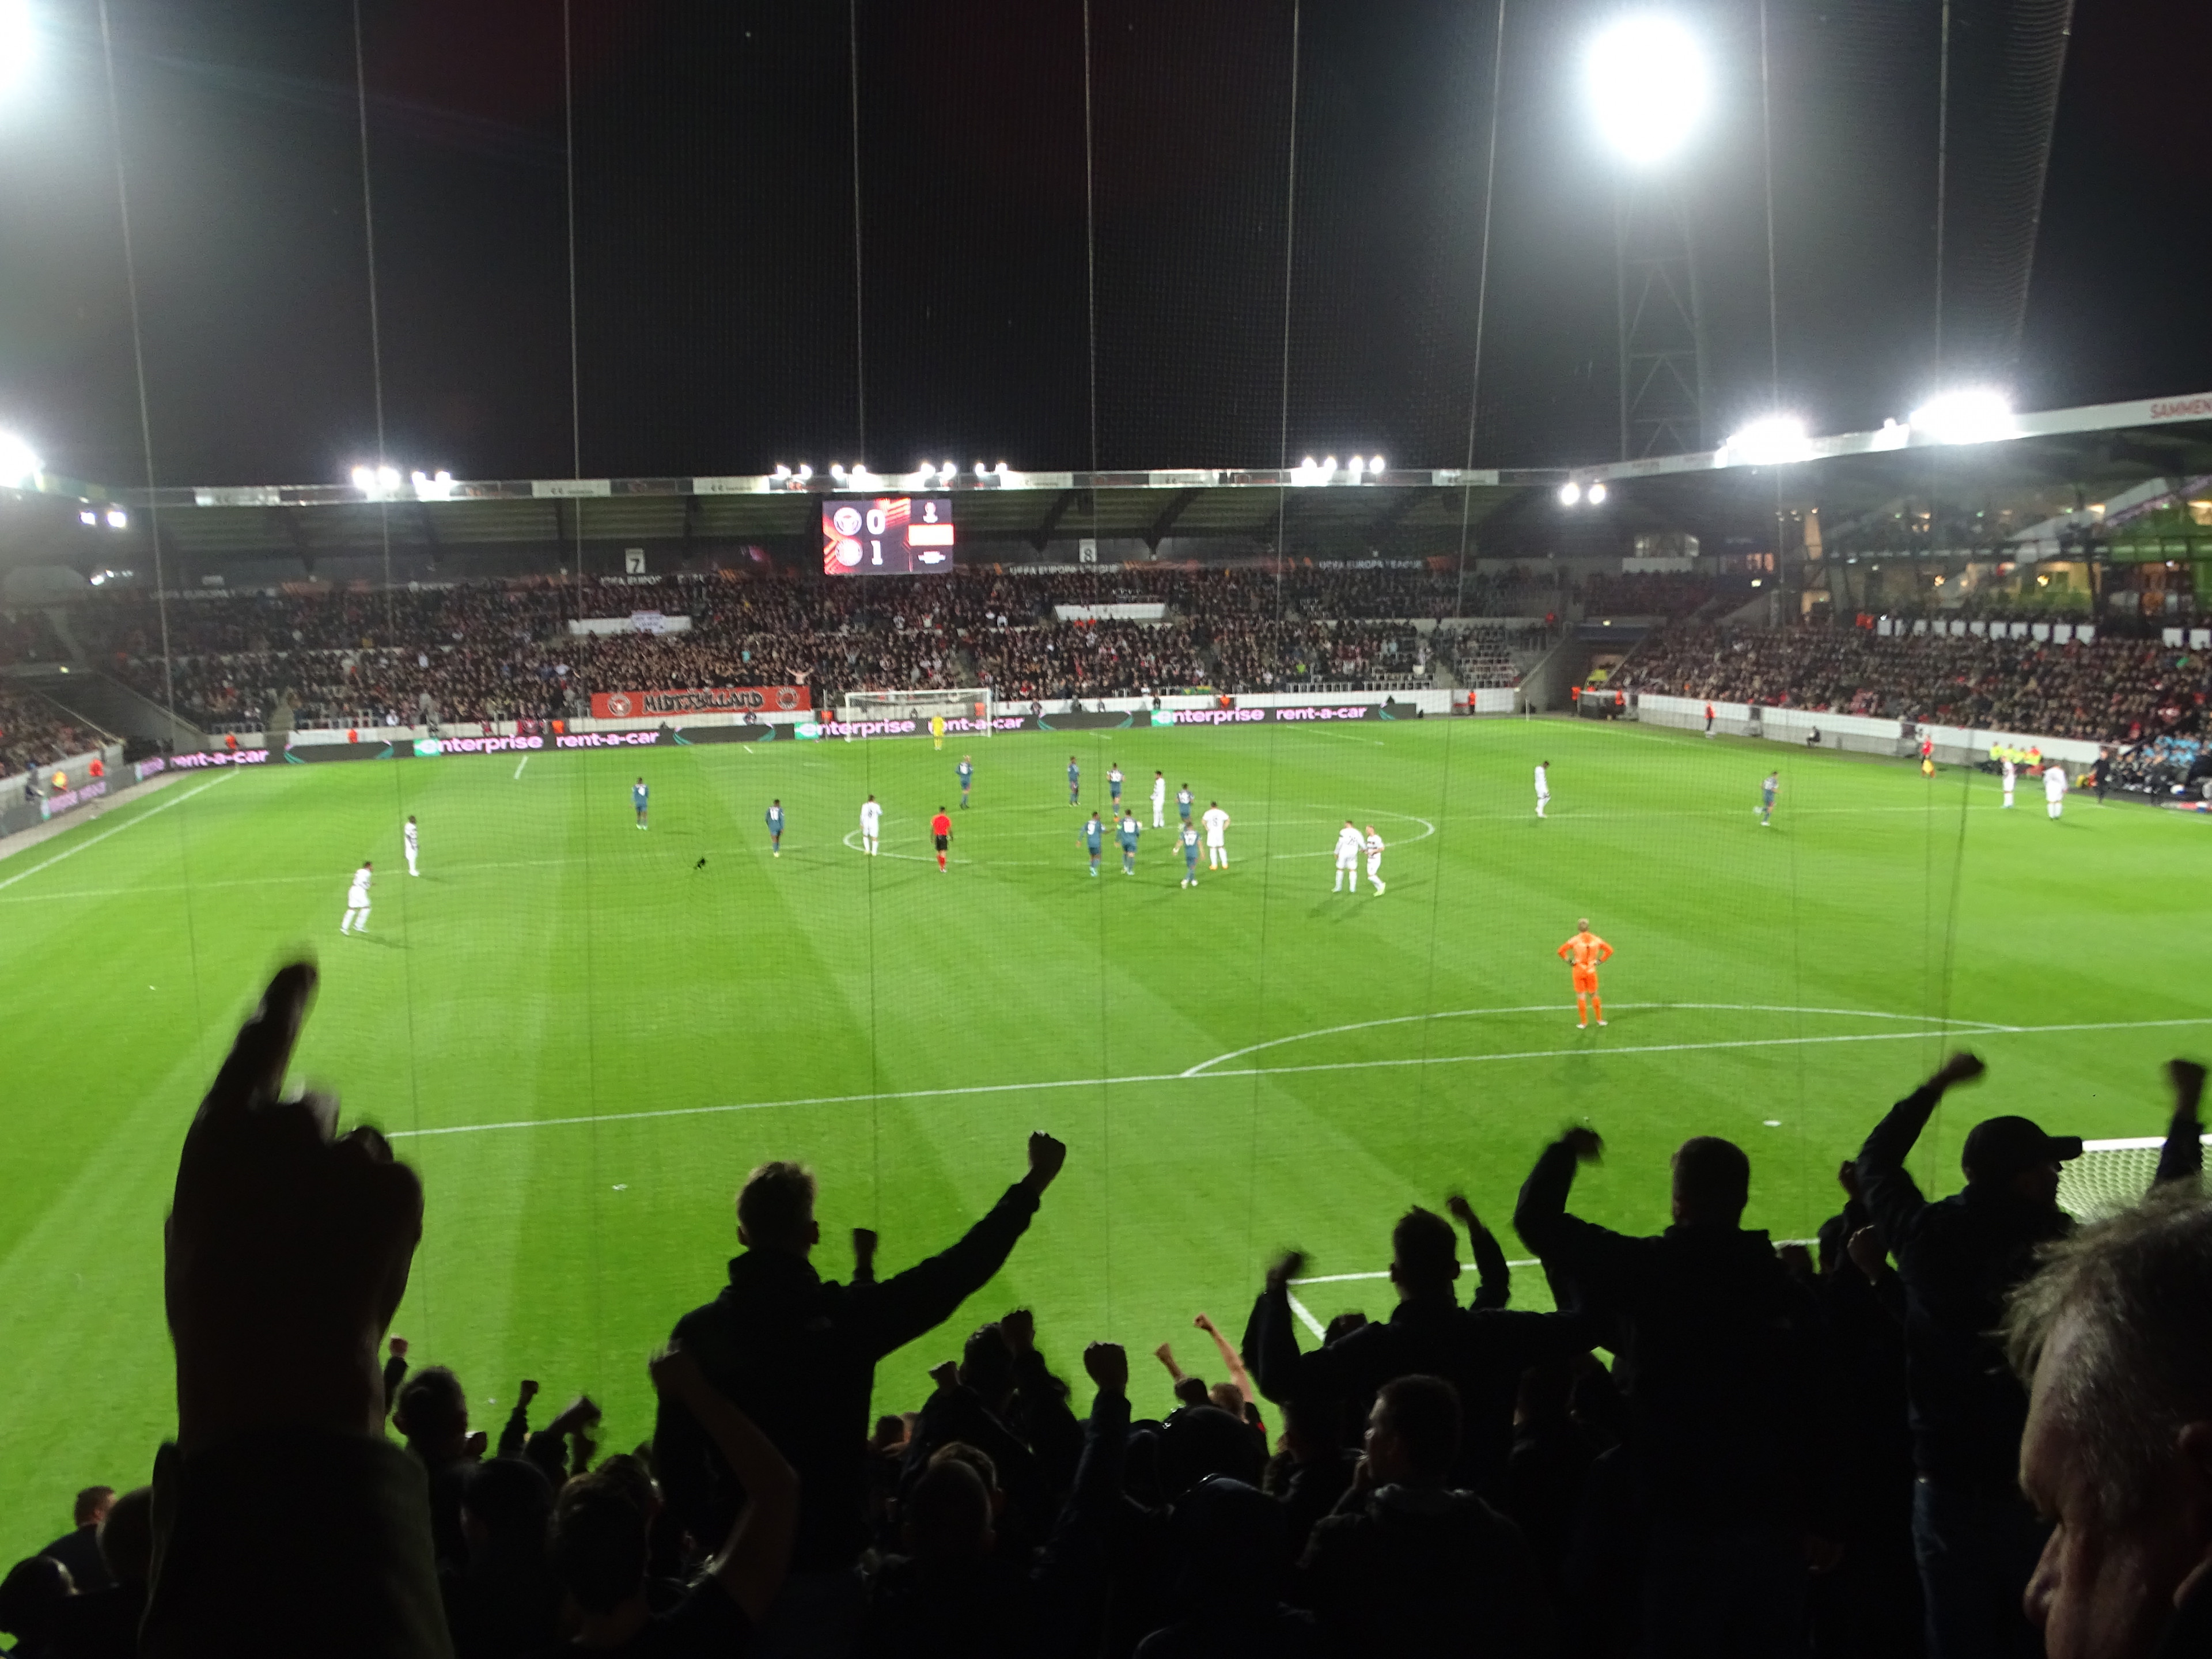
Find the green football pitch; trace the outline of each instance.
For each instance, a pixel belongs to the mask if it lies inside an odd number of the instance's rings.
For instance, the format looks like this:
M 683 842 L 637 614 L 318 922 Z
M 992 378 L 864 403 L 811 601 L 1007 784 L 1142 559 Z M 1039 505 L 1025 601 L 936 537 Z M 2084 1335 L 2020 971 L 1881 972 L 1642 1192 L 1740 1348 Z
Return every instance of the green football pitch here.
M 297 1070 L 391 1133 L 427 1185 L 428 1226 L 397 1332 L 463 1376 L 480 1426 L 497 1426 L 523 1376 L 605 1402 L 609 1446 L 649 1433 L 646 1352 L 723 1280 L 736 1185 L 764 1158 L 803 1157 L 821 1176 L 823 1273 L 846 1277 L 849 1228 L 877 1228 L 887 1273 L 948 1243 L 1020 1174 L 1031 1128 L 1068 1142 L 1068 1166 L 997 1284 L 878 1374 L 882 1407 L 913 1407 L 971 1325 L 1024 1304 L 1063 1371 L 1088 1340 L 1176 1343 L 1194 1370 L 1218 1375 L 1192 1314 L 1239 1329 L 1268 1255 L 1293 1243 L 1308 1251 L 1311 1314 L 1389 1307 L 1379 1271 L 1395 1215 L 1462 1189 L 1501 1231 L 1535 1152 L 1569 1121 L 1595 1124 L 1609 1151 L 1577 1183 L 1577 1211 L 1632 1230 L 1666 1224 L 1668 1151 L 1690 1133 L 1729 1135 L 1753 1156 L 1752 1224 L 1801 1237 L 1836 1206 L 1835 1167 L 1952 1039 L 1986 1054 L 1990 1080 L 1942 1112 L 1919 1154 L 1923 1178 L 1948 1191 L 1972 1117 L 2010 1109 L 2091 1138 L 2158 1133 L 2164 1057 L 2206 1048 L 2212 933 L 2192 922 L 2208 849 L 2202 820 L 2075 796 L 2054 825 L 2032 782 L 2009 813 L 1983 775 L 1595 723 L 1437 720 L 1358 728 L 1148 729 L 977 739 L 974 807 L 958 809 L 954 752 L 921 741 L 758 744 L 307 767 L 182 780 L 0 862 L 0 988 L 8 1127 L 0 1220 L 0 1343 L 15 1367 L 0 1445 L 11 1554 L 61 1531 L 76 1486 L 142 1482 L 173 1414 L 160 1235 L 183 1126 L 269 969 L 305 951 L 324 970 Z M 1230 868 L 1182 889 L 1181 856 L 1144 801 L 1155 768 L 1231 812 Z M 1118 760 L 1146 829 L 1132 878 L 1112 848 L 1092 879 L 1079 830 Z M 1585 915 L 1618 951 L 1604 974 L 1607 1028 L 1578 1031 L 1558 946 Z M 1333 836 L 1347 816 L 1385 837 L 1387 895 L 1331 893 Z M 349 872 L 369 857 L 378 877 L 368 936 L 339 937 Z M 872 792 L 887 808 L 881 857 L 857 851 L 857 809 Z M 951 873 L 934 868 L 926 824 L 941 804 L 957 824 Z M 1784 787 L 1773 828 L 1758 823 L 1759 779 L 1778 762 Z M 781 858 L 771 859 L 762 815 L 774 796 L 789 812 Z M 652 783 L 651 829 L 634 828 L 629 788 L 641 769 Z M 1552 762 L 1551 817 L 1534 817 L 1531 766 Z M 421 820 L 423 873 L 406 876 L 399 829 Z M 1139 1407 L 1166 1408 L 1166 1374 L 1145 1361 Z M 1516 1303 L 1543 1306 L 1540 1275 L 1516 1274 Z M 1083 807 L 1066 803 L 1069 752 L 1083 762 Z

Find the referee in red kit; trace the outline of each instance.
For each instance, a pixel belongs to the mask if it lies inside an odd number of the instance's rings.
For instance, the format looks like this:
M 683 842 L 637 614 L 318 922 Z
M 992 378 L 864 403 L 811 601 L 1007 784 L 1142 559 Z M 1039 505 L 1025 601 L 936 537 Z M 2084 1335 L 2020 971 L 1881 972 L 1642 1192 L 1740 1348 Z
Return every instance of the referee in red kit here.
M 945 808 L 941 806 L 931 822 L 930 830 L 934 840 L 937 860 L 941 873 L 947 871 L 947 856 L 952 828 L 951 822 Z

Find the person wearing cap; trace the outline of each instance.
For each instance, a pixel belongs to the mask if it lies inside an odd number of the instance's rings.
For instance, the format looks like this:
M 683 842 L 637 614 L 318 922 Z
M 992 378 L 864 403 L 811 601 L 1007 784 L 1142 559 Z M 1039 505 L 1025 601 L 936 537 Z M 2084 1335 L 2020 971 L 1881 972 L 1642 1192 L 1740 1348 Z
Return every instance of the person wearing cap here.
M 1905 1285 L 1908 1381 L 1916 1471 L 1912 1527 L 1924 1598 L 1929 1659 L 2043 1652 L 2021 1607 L 2048 1531 L 2019 1493 L 2016 1465 L 2028 1407 L 2027 1392 L 2008 1365 L 2000 1335 L 2008 1297 L 2034 1272 L 2039 1249 L 2069 1237 L 2074 1224 L 2058 1203 L 2061 1166 L 2083 1152 L 2081 1138 L 2049 1134 L 2033 1120 L 2012 1115 L 1984 1119 L 1967 1133 L 1961 1159 L 1966 1190 L 1930 1202 L 1905 1169 L 1905 1159 L 1948 1090 L 1981 1077 L 1985 1066 L 1973 1054 L 1960 1053 L 1893 1109 L 1869 1134 L 1856 1161 L 1861 1194 Z M 2192 1101 L 2178 1105 L 2155 1180 L 2166 1180 L 2202 1162 Z
M 2067 1236 L 2072 1224 L 2057 1202 L 2061 1164 L 2081 1153 L 2079 1138 L 2050 1136 L 2024 1116 L 1994 1116 L 1972 1127 L 1962 1156 L 1966 1190 L 1930 1202 L 1905 1168 L 1905 1160 L 1947 1091 L 1982 1076 L 1984 1062 L 1962 1052 L 1893 1108 L 1868 1137 L 1856 1162 L 1862 1196 L 1905 1285 L 1908 1386 L 1916 1468 L 1912 1530 L 1925 1607 L 1926 1650 L 1930 1659 L 2036 1653 L 2040 1650 L 2021 1601 L 2044 1544 L 2045 1529 L 2016 1489 L 2016 1462 L 2027 1396 L 2005 1362 L 1996 1335 L 2008 1294 L 2033 1271 L 2037 1249 Z

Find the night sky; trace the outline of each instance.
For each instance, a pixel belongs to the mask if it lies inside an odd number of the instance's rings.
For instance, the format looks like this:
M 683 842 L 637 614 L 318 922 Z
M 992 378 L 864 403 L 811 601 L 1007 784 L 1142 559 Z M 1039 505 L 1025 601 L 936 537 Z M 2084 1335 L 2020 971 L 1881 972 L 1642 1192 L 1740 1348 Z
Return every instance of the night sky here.
M 574 249 L 581 471 L 586 476 L 682 476 L 862 459 L 881 469 L 947 458 L 1064 469 L 1147 465 L 1274 465 L 1283 448 L 1287 276 L 1289 453 L 1383 450 L 1395 465 L 1455 465 L 1465 459 L 1496 9 L 1489 0 L 1301 0 L 1294 114 L 1291 0 L 1091 0 L 1089 169 L 1081 0 L 860 0 L 859 146 L 863 251 L 856 328 L 848 9 L 834 0 L 573 0 Z M 163 483 L 334 482 L 375 450 L 375 364 L 392 460 L 478 478 L 572 473 L 567 148 L 559 0 L 362 0 L 380 352 L 373 352 L 351 9 L 324 0 L 115 0 L 112 11 L 157 477 Z M 1931 388 L 1936 8 L 1900 0 L 1770 1 L 1780 394 L 1819 431 L 1877 425 Z M 2013 388 L 2028 407 L 2210 387 L 2212 111 L 2192 77 L 2212 56 L 2212 8 L 2111 0 L 2075 12 Z M 98 15 L 86 0 L 43 0 L 44 56 L 0 101 L 0 414 L 61 472 L 124 484 L 144 477 Z M 1477 463 L 1538 464 L 1603 459 L 1616 447 L 1612 175 L 1581 105 L 1576 52 L 1606 7 L 1509 0 Z M 1756 0 L 1685 0 L 1717 57 L 1717 112 L 1680 171 L 1698 234 L 1720 432 L 1771 401 Z M 1954 338 L 1974 334 L 1973 248 L 1955 249 Z M 1994 53 L 2006 6 L 1961 0 L 1980 32 L 1959 50 Z

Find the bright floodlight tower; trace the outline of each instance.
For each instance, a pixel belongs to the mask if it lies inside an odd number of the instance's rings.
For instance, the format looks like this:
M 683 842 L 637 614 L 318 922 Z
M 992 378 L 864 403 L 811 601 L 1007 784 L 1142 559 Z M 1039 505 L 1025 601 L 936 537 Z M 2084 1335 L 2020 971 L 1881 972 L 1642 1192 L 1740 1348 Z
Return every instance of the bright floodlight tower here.
M 1623 460 L 1651 454 L 1698 453 L 1707 449 L 1708 355 L 1696 259 L 1686 205 L 1673 165 L 1703 123 L 1710 97 L 1710 73 L 1704 50 L 1682 21 L 1662 13 L 1636 12 L 1617 18 L 1593 39 L 1585 64 L 1586 88 L 1597 128 L 1614 156 L 1620 451 Z

